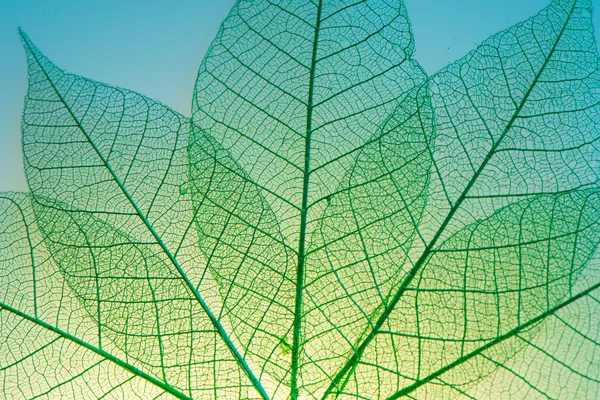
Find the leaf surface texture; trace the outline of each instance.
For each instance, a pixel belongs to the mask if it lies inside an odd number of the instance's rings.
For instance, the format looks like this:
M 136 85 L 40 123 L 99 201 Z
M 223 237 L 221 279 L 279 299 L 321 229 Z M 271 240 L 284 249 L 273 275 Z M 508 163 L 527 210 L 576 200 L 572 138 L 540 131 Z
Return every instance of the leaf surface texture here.
M 400 0 L 281 2 L 239 0 L 224 22 L 201 65 L 194 88 L 191 119 L 137 93 L 67 73 L 52 63 L 22 34 L 29 67 L 29 86 L 23 118 L 23 149 L 30 194 L 0 194 L 0 386 L 7 397 L 190 398 L 362 399 L 541 398 L 594 398 L 599 392 L 598 342 L 600 211 L 599 165 L 600 79 L 590 0 L 555 0 L 533 17 L 490 37 L 470 53 L 429 77 L 413 58 L 415 47 L 406 8 Z

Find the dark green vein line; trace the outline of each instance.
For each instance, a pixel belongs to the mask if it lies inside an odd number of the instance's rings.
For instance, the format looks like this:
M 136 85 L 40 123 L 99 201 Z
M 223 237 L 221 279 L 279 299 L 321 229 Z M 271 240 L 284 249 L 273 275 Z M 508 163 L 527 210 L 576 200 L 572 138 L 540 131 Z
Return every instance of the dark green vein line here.
M 31 241 L 31 236 L 29 226 L 26 219 L 25 214 L 20 204 L 13 199 L 9 197 L 4 196 L 0 196 L 0 199 L 6 200 L 10 202 L 18 209 L 21 216 L 26 233 L 28 244 L 30 249 L 29 254 L 31 260 L 32 272 L 33 301 L 34 310 L 34 314 L 36 318 L 38 317 L 37 288 L 37 272 L 36 261 L 34 251 L 34 247 Z
M 229 337 L 223 326 L 210 309 L 177 260 L 168 248 L 158 233 L 134 200 L 100 150 L 90 136 L 58 90 L 39 59 L 35 51 L 35 47 L 23 31 L 19 29 L 20 34 L 28 50 L 36 62 L 71 117 L 78 126 L 90 145 L 101 160 L 119 188 L 135 210 L 140 219 L 154 238 L 165 254 L 176 269 L 206 314 L 217 331 L 219 336 L 231 352 L 237 363 L 247 376 L 262 398 L 267 399 L 269 398 L 261 384 L 252 371 Z
M 387 400 L 395 400 L 412 392 L 421 386 L 440 376 L 449 370 L 459 365 L 480 354 L 486 350 L 506 340 L 516 336 L 528 328 L 548 317 L 554 314 L 563 308 L 588 295 L 592 292 L 600 287 L 600 283 L 598 283 L 583 291 L 543 313 L 525 323 L 522 324 L 494 340 L 482 346 L 449 364 L 441 368 L 422 379 L 415 382 L 411 385 L 404 388 L 389 396 Z
M 394 295 L 388 306 L 372 327 L 369 333 L 354 350 L 353 354 L 346 362 L 336 375 L 322 397 L 323 400 L 330 395 L 336 387 L 339 390 L 340 383 L 347 373 L 353 370 L 354 366 L 359 362 L 364 352 L 378 333 L 406 291 L 408 286 L 417 274 L 426 263 L 435 245 L 448 225 L 485 168 L 494 155 L 513 125 L 524 106 L 553 55 L 567 27 L 575 9 L 577 2 L 574 2 L 572 7 L 552 47 L 539 70 L 512 116 L 507 125 L 489 151 L 477 170 L 468 183 L 458 199 L 451 208 L 447 216 L 436 233 L 402 283 Z
M 177 398 L 182 399 L 190 400 L 192 399 L 166 383 L 159 380 L 115 356 L 68 333 L 39 319 L 22 312 L 4 303 L 0 302 L 0 310 L 3 309 L 57 334 L 63 338 L 79 345 L 97 354 L 107 360 L 112 362 L 135 375 L 164 390 Z
M 303 180 L 302 202 L 300 228 L 298 254 L 298 263 L 296 275 L 295 312 L 293 324 L 293 337 L 291 371 L 291 396 L 292 400 L 298 400 L 298 383 L 299 361 L 301 346 L 301 338 L 303 298 L 305 276 L 307 223 L 309 204 L 308 206 L 310 171 L 310 161 L 313 105 L 315 73 L 316 71 L 318 42 L 319 38 L 319 31 L 321 23 L 322 0 L 319 0 L 317 11 L 311 62 L 308 93 L 307 115 L 305 145 Z

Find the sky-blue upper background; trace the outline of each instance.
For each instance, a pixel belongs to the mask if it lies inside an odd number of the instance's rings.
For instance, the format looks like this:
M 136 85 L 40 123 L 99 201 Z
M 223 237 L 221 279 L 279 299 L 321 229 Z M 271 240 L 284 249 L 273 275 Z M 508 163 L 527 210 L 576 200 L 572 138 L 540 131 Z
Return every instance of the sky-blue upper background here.
M 220 24 L 235 1 L 227 0 L 0 0 L 0 191 L 27 190 L 22 164 L 20 138 L 20 123 L 27 83 L 25 56 L 17 33 L 17 27 L 21 26 L 40 49 L 55 63 L 68 71 L 113 85 L 131 89 L 158 100 L 184 114 L 190 116 L 192 91 L 198 67 Z M 550 0 L 405 0 L 413 26 L 417 49 L 416 56 L 429 74 L 437 71 L 449 62 L 461 57 L 489 36 L 531 16 L 548 4 Z M 600 0 L 594 0 L 596 33 L 600 32 Z

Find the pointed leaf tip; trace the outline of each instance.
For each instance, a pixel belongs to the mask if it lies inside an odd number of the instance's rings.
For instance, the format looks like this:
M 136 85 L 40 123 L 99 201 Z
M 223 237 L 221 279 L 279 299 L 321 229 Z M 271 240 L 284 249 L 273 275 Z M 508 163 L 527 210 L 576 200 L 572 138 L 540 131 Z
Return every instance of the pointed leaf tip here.
M 33 44 L 33 43 L 25 31 L 19 26 L 18 29 L 18 33 L 25 46 L 31 46 L 35 47 Z
M 20 27 L 18 27 L 18 29 L 19 35 L 22 41 L 26 54 L 34 56 L 37 60 L 37 56 L 43 56 L 39 50 L 29 37 L 25 31 Z M 34 53 L 39 53 L 35 55 L 34 54 Z

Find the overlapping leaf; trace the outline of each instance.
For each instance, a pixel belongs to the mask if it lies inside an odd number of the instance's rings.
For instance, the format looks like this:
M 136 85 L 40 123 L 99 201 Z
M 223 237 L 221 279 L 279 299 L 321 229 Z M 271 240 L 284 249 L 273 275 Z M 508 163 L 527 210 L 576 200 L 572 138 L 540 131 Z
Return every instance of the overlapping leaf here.
M 245 343 L 252 353 L 261 353 L 265 356 L 282 351 L 291 353 L 291 381 L 293 396 L 297 395 L 302 328 L 302 308 L 307 254 L 313 243 L 310 233 L 318 223 L 329 198 L 338 188 L 346 172 L 350 170 L 360 149 L 381 132 L 381 127 L 411 90 L 425 81 L 424 73 L 412 57 L 414 45 L 404 6 L 401 2 L 371 0 L 360 2 L 261 2 L 239 1 L 224 23 L 201 66 L 194 93 L 192 127 L 194 136 L 210 136 L 225 148 L 245 171 L 248 180 L 256 183 L 278 217 L 283 240 L 296 253 L 290 269 L 275 265 L 261 269 L 263 278 L 277 286 L 281 272 L 289 270 L 296 296 L 290 300 L 281 295 L 273 299 L 280 307 L 271 307 L 261 321 L 240 324 L 233 329 L 243 331 L 242 336 L 254 337 L 256 331 L 263 339 Z M 247 289 L 248 283 L 236 284 L 237 270 L 222 279 L 239 292 L 233 299 L 245 295 L 247 300 L 230 307 L 227 297 L 224 304 L 241 321 L 256 313 L 256 306 L 264 303 L 263 294 Z M 289 314 L 294 325 L 281 323 Z
M 205 256 L 205 262 L 214 280 L 218 283 L 223 305 L 218 319 L 226 317 L 245 351 L 245 357 L 257 363 L 264 371 L 277 378 L 278 383 L 285 382 L 289 370 L 291 342 L 291 327 L 293 319 L 295 261 L 294 252 L 284 241 L 275 215 L 255 184 L 248 180 L 244 172 L 215 140 L 198 130 L 190 147 L 190 191 L 195 207 L 194 223 L 198 233 L 198 248 Z
M 204 261 L 199 255 L 193 222 L 197 209 L 193 208 L 190 195 L 186 193 L 188 166 L 187 149 L 188 120 L 154 101 L 129 91 L 115 88 L 65 73 L 50 62 L 24 37 L 30 69 L 30 88 L 25 108 L 23 127 L 23 142 L 27 176 L 35 200 L 34 207 L 38 223 L 47 240 L 47 245 L 69 284 L 97 325 L 100 347 L 106 337 L 132 360 L 158 379 L 193 397 L 246 396 L 246 387 L 252 386 L 265 396 L 263 388 L 229 336 L 219 315 L 221 305 L 220 296 L 212 288 L 211 279 L 204 274 Z
M 534 17 L 488 39 L 475 50 L 428 79 L 412 57 L 414 46 L 406 11 L 401 1 L 238 2 L 226 20 L 201 66 L 194 93 L 192 121 L 141 95 L 65 73 L 46 59 L 25 36 L 31 82 L 23 122 L 26 171 L 33 197 L 7 194 L 0 204 L 1 230 L 0 327 L 6 354 L 0 366 L 5 377 L 16 377 L 18 383 L 1 386 L 10 396 L 32 397 L 37 394 L 87 395 L 101 387 L 104 396 L 167 396 L 203 398 L 447 398 L 530 397 L 591 398 L 598 394 L 598 255 L 600 212 L 599 166 L 600 78 L 589 0 L 556 0 Z M 64 367 L 73 361 L 69 374 L 43 372 L 51 362 Z
M 361 150 L 352 169 L 330 199 L 319 230 L 314 232 L 313 237 L 316 247 L 308 256 L 307 294 L 308 298 L 306 314 L 306 376 L 319 376 L 318 380 L 310 379 L 306 384 L 310 391 L 329 384 L 330 373 L 344 361 L 345 351 L 365 333 L 365 319 L 374 318 L 383 311 L 391 293 L 401 282 L 410 266 L 411 248 L 421 240 L 417 229 L 425 208 L 432 164 L 429 151 L 432 131 L 432 113 L 426 85 L 413 91 L 402 101 L 383 127 Z M 334 347 L 328 343 L 338 343 Z
M 227 149 L 254 182 L 258 183 L 280 219 L 288 242 L 299 245 L 299 216 L 305 201 L 311 208 L 306 224 L 319 218 L 324 205 L 314 206 L 335 191 L 344 173 L 350 169 L 358 150 L 375 135 L 407 92 L 424 81 L 424 72 L 412 58 L 414 43 L 404 5 L 399 1 L 289 1 L 279 2 L 239 0 L 224 23 L 201 65 L 193 99 L 193 125 L 212 136 Z M 308 195 L 303 193 L 308 184 Z
M 554 309 L 550 309 L 536 325 L 522 327 L 493 347 L 486 349 L 464 361 L 461 367 L 464 373 L 474 369 L 495 369 L 496 372 L 477 382 L 465 383 L 461 374 L 445 374 L 442 379 L 437 378 L 433 381 L 439 394 L 442 384 L 449 396 L 462 393 L 464 397 L 487 398 L 580 399 L 593 398 L 598 392 L 600 384 L 598 349 L 600 342 L 598 318 L 599 291 L 597 282 L 590 287 L 590 283 L 599 281 L 597 260 L 593 260 L 594 268 L 587 268 L 575 284 L 573 291 L 576 295 L 561 303 Z M 415 397 L 426 397 L 429 391 L 425 385 L 412 392 Z M 512 357 L 506 357 L 515 348 L 522 349 Z
M 128 355 L 109 344 L 101 345 L 98 326 L 86 313 L 63 278 L 44 242 L 42 234 L 38 229 L 29 195 L 12 193 L 0 195 L 0 380 L 2 384 L 2 398 L 84 398 L 101 397 L 109 399 L 129 398 L 133 399 L 187 397 L 179 392 L 139 370 L 127 360 Z
M 311 359 L 331 381 L 323 396 L 336 393 L 348 396 L 387 397 L 396 392 L 405 396 L 412 392 L 401 387 L 419 387 L 430 382 L 426 377 L 465 356 L 476 347 L 492 341 L 561 303 L 572 294 L 572 284 L 595 252 L 597 245 L 597 141 L 599 80 L 596 48 L 593 36 L 589 1 L 555 1 L 538 15 L 485 41 L 479 48 L 430 78 L 431 103 L 435 114 L 435 134 L 431 140 L 433 172 L 427 209 L 419 226 L 421 243 L 415 243 L 407 261 L 387 266 L 404 269 L 402 282 L 383 294 L 379 309 L 361 298 L 360 283 L 354 288 L 340 324 L 334 324 L 322 310 L 334 301 L 339 302 L 341 290 L 317 304 L 316 323 L 321 324 L 315 342 L 325 335 L 336 338 L 324 340 L 342 345 L 317 353 Z M 330 271 L 318 279 L 315 292 L 335 293 L 320 287 L 337 286 L 345 288 L 353 271 L 367 271 L 378 249 L 358 243 L 361 230 L 347 230 L 355 239 L 344 246 L 353 254 L 331 264 Z M 461 370 L 464 382 L 473 381 L 473 376 Z M 332 356 L 342 360 L 331 364 Z M 437 392 L 430 388 L 429 396 Z

